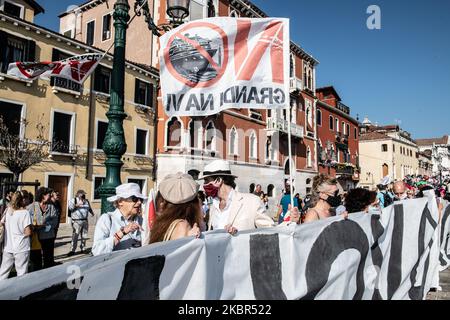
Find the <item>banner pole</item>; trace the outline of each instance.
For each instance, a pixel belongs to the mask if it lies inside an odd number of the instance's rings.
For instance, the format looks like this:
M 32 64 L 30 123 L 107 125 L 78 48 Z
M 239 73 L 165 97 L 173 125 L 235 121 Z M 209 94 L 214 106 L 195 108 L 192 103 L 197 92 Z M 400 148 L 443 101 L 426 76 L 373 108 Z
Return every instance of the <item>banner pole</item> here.
M 292 139 L 291 130 L 291 114 L 290 103 L 287 107 L 288 128 L 288 144 L 289 164 L 289 175 L 290 193 L 291 207 L 293 210 L 294 204 L 293 197 L 293 187 L 294 189 L 293 182 L 293 174 L 292 170 L 293 166 L 292 167 L 293 162 L 292 151 L 292 146 L 291 137 Z

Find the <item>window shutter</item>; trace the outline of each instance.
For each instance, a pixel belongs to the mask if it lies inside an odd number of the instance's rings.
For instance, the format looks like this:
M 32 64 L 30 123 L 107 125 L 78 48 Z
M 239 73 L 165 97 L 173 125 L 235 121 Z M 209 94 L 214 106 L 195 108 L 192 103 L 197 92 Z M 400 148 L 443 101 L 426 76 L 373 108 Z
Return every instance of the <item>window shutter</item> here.
M 140 83 L 139 79 L 136 78 L 135 81 L 135 95 L 134 102 L 136 103 L 140 103 L 139 98 L 139 81 Z
M 6 59 L 6 51 L 7 35 L 5 32 L 1 31 L 0 32 L 0 44 L 1 42 L 2 46 L 0 46 L 0 71 L 6 73 L 6 69 L 8 68 L 4 66 L 4 62 Z
M 147 95 L 147 105 L 151 107 L 153 106 L 153 92 L 154 88 L 153 84 L 149 84 L 148 86 Z
M 30 40 L 28 42 L 26 56 L 26 61 L 33 62 L 35 61 L 36 53 L 35 55 L 36 48 L 36 44 L 34 41 Z

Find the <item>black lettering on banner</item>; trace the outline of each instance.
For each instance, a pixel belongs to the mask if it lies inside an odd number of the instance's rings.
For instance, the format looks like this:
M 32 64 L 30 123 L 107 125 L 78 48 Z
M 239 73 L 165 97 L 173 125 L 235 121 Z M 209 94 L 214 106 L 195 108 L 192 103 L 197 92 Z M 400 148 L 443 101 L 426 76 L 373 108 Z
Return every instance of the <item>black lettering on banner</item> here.
M 394 207 L 394 225 L 392 233 L 391 241 L 391 245 L 390 256 L 388 267 L 388 274 L 387 278 L 388 284 L 387 288 L 388 294 L 387 300 L 391 300 L 394 294 L 400 286 L 402 278 L 402 248 L 404 225 L 404 211 L 403 204 L 395 204 Z
M 427 247 L 425 247 L 425 236 L 426 226 L 427 220 L 435 231 L 437 225 L 436 221 L 432 217 L 427 204 L 424 209 L 422 214 L 419 228 L 418 247 L 418 257 L 417 261 L 410 274 L 411 287 L 408 293 L 411 300 L 422 300 L 424 296 L 424 288 L 428 271 L 429 266 L 430 250 L 424 265 L 424 270 L 422 279 L 420 287 L 415 286 L 417 274 L 417 270 L 420 264 L 421 258 L 424 253 L 426 249 L 430 248 L 434 244 L 433 239 L 431 239 Z
M 380 220 L 381 216 L 379 215 L 371 215 L 371 228 L 374 240 L 374 243 L 371 248 L 371 252 L 373 265 L 381 269 L 382 264 L 383 260 L 383 256 L 378 242 L 379 238 L 383 235 L 384 229 L 379 220 Z M 371 300 L 382 300 L 382 298 L 378 288 L 375 287 L 373 296 Z
M 258 300 L 287 300 L 286 296 L 282 288 L 282 278 L 281 261 L 279 245 L 279 239 L 278 234 L 264 235 L 255 234 L 250 236 L 250 266 L 251 276 L 255 298 Z
M 153 257 L 132 260 L 126 263 L 121 289 L 116 300 L 159 300 L 159 282 L 160 276 L 165 264 L 165 256 L 151 256 Z
M 355 222 L 351 220 L 346 220 L 335 222 L 326 227 L 318 237 L 313 245 L 308 257 L 305 274 L 307 283 L 307 294 L 301 300 L 313 300 L 327 283 L 332 264 L 343 251 L 350 249 L 354 249 L 360 252 L 360 261 L 358 267 L 356 279 L 357 290 L 352 300 L 362 299 L 365 287 L 364 278 L 364 267 L 369 248 L 369 244 L 367 236 L 362 228 Z
M 20 298 L 20 300 L 76 300 L 79 290 L 75 288 L 69 289 L 66 282 L 62 282 L 64 283 L 57 284 L 50 287 L 42 290 Z M 83 280 L 83 277 L 81 277 L 79 283 L 81 284 Z
M 447 265 L 447 261 L 443 258 L 443 253 L 444 251 L 447 258 L 448 259 L 450 259 L 450 255 L 446 253 L 448 252 L 449 234 L 444 234 L 447 221 L 450 215 L 450 204 L 449 204 L 446 209 L 442 218 L 442 220 L 441 225 L 442 223 L 441 230 L 440 244 L 441 248 L 445 240 L 445 245 L 443 250 L 440 251 L 440 262 L 442 267 L 446 267 Z

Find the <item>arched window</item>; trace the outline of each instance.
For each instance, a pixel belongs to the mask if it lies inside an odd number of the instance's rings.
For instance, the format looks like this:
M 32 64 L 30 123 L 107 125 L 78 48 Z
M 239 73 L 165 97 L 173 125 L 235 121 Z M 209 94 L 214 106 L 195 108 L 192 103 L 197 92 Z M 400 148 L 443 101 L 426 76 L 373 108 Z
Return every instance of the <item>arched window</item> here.
M 308 145 L 307 150 L 307 165 L 308 167 L 312 167 L 312 156 L 310 147 Z
M 330 114 L 329 119 L 329 126 L 330 130 L 334 130 L 334 120 L 332 116 Z
M 174 147 L 176 146 L 181 147 L 182 137 L 182 126 L 180 121 L 175 117 L 174 117 L 167 123 L 167 127 L 166 144 L 167 146 Z
M 339 124 L 339 120 L 337 117 L 335 120 L 335 125 L 337 133 L 338 132 L 340 131 Z
M 290 159 L 288 159 L 285 164 L 285 170 L 284 168 L 285 175 L 289 175 L 290 173 L 291 168 L 290 167 Z
M 253 182 L 251 185 L 250 183 L 249 189 L 249 193 L 251 193 L 252 194 L 255 190 L 255 185 Z
M 342 122 L 342 132 L 345 136 L 346 132 L 346 127 L 344 122 Z
M 249 141 L 249 154 L 250 158 L 255 159 L 257 158 L 257 138 L 255 133 L 254 131 L 250 134 Z
M 269 186 L 268 184 L 267 193 L 268 197 L 273 197 L 273 195 L 274 185 L 270 184 Z
M 350 128 L 349 124 L 346 124 L 346 135 L 350 136 Z
M 383 164 L 382 169 L 382 173 L 384 178 L 385 177 L 389 175 L 389 166 L 387 164 Z M 401 166 L 403 166 L 402 164 Z
M 205 135 L 206 135 L 205 139 L 206 143 L 206 149 L 210 151 L 217 151 L 216 144 L 216 129 L 213 122 L 211 121 L 209 121 L 206 127 L 206 131 Z
M 238 135 L 237 131 L 235 127 L 233 127 L 230 132 L 229 147 L 229 154 L 232 155 L 237 155 L 238 153 Z
M 189 124 L 189 144 L 190 148 L 197 149 L 203 149 L 203 130 L 201 121 L 197 121 L 191 120 Z
M 317 117 L 316 122 L 317 120 L 317 125 L 320 126 L 322 125 L 322 114 L 321 110 L 318 109 L 317 112 Z

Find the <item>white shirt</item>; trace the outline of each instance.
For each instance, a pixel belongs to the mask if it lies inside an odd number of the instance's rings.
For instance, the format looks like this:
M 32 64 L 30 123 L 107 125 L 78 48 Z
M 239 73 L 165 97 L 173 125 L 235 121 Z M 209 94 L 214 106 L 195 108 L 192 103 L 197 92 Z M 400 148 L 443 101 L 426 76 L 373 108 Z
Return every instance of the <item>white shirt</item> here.
M 30 213 L 26 210 L 19 210 L 13 211 L 13 208 L 8 208 L 4 216 L 5 224 L 5 245 L 4 250 L 5 252 L 14 254 L 26 252 L 31 249 L 30 238 L 29 236 L 25 236 L 24 233 L 25 228 L 31 225 L 32 221 Z
M 225 208 L 222 211 L 220 208 L 220 199 L 218 198 L 213 199 L 213 203 L 212 204 L 216 209 L 219 214 L 215 215 L 211 223 L 211 225 L 214 230 L 219 229 L 224 229 L 225 227 L 228 223 L 230 212 L 232 200 L 235 192 L 234 190 L 231 190 L 228 196 L 228 197 Z
M 101 215 L 96 224 L 94 235 L 94 244 L 93 242 L 92 252 L 94 256 L 107 253 L 118 250 L 122 250 L 141 246 L 141 231 L 139 230 L 124 236 L 116 246 L 114 244 L 114 234 L 119 231 L 123 227 L 127 226 L 131 221 L 127 221 L 125 219 L 119 209 L 114 210 L 116 211 L 103 214 Z M 141 216 L 136 216 L 132 221 L 135 222 L 142 226 L 143 221 Z

